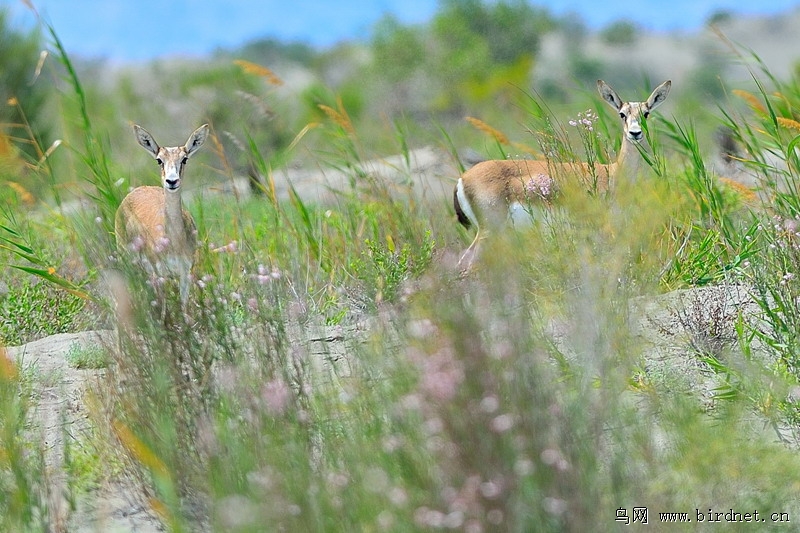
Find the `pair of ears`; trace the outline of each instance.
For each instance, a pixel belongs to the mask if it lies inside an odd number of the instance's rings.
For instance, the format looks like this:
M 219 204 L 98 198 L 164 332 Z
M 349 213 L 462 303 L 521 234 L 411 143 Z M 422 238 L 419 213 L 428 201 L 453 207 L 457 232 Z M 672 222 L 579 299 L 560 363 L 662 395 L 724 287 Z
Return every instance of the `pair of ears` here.
M 671 80 L 667 80 L 656 87 L 643 104 L 649 112 L 662 104 L 666 99 L 669 93 L 671 86 Z M 598 80 L 597 85 L 598 91 L 603 99 L 617 111 L 621 110 L 625 103 L 619 96 L 616 91 L 603 80 Z
M 184 146 L 186 153 L 186 157 L 190 156 L 202 146 L 208 136 L 209 128 L 209 124 L 203 124 L 192 133 L 186 142 Z M 151 134 L 139 125 L 134 124 L 133 127 L 136 138 L 139 144 L 143 147 L 157 159 L 160 147 Z

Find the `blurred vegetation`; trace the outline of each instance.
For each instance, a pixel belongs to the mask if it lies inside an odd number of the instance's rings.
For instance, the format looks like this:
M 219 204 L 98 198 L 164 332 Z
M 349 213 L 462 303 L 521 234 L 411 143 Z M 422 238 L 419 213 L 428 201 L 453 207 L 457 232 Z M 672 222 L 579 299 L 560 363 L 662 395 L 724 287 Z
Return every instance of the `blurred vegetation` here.
M 36 83 L 36 70 L 39 60 L 39 55 L 42 50 L 40 34 L 38 30 L 24 30 L 12 27 L 6 9 L 0 9 L 0 47 L 3 51 L 0 61 L 0 121 L 3 146 L 0 157 L 7 157 L 9 137 L 15 138 L 14 147 L 25 152 L 28 156 L 34 156 L 33 146 L 26 142 L 29 131 L 35 131 L 46 145 L 49 139 L 49 129 L 44 114 L 48 92 L 42 84 Z
M 53 128 L 47 115 L 48 100 L 52 94 L 42 83 L 35 82 L 42 48 L 39 30 L 23 30 L 12 27 L 6 9 L 0 7 L 0 47 L 4 51 L 0 60 L 0 204 L 22 201 L 29 202 L 45 192 L 43 186 L 31 183 L 32 168 L 39 163 L 43 155 L 36 147 L 49 145 Z
M 611 24 L 601 31 L 601 38 L 608 44 L 620 46 L 628 46 L 635 43 L 639 33 L 639 30 L 635 23 L 629 21 L 621 20 Z
M 471 236 L 455 223 L 450 200 L 416 195 L 410 150 L 434 143 L 458 160 L 463 147 L 500 158 L 543 153 L 556 161 L 608 161 L 621 142 L 617 114 L 598 103 L 593 81 L 613 75 L 646 93 L 654 86 L 647 71 L 627 72 L 619 62 L 585 53 L 581 45 L 594 38 L 577 16 L 559 20 L 526 2 L 443 1 L 430 25 L 406 27 L 389 17 L 379 22 L 369 43 L 344 43 L 325 51 L 264 40 L 199 61 L 168 58 L 110 69 L 99 60 L 69 58 L 53 29 L 23 37 L 51 52 L 32 88 L 47 96 L 39 102 L 19 84 L 12 108 L 53 126 L 46 135 L 32 122 L 10 138 L 16 160 L 0 174 L 0 297 L 0 495 L 0 531 L 68 530 L 54 505 L 47 457 L 54 449 L 36 430 L 34 386 L 2 348 L 57 331 L 116 325 L 117 338 L 107 346 L 70 352 L 70 365 L 103 370 L 84 399 L 93 431 L 64 437 L 66 499 L 72 504 L 114 477 L 170 531 L 426 531 L 445 528 L 468 531 L 615 531 L 620 510 L 690 511 L 701 509 L 797 513 L 800 365 L 799 197 L 800 79 L 781 80 L 756 61 L 752 87 L 727 90 L 724 79 L 698 76 L 668 100 L 678 111 L 646 120 L 648 180 L 618 183 L 612 196 L 565 183 L 558 209 L 547 209 L 540 224 L 490 240 L 474 272 L 460 277 L 455 262 Z M 176 297 L 115 253 L 112 215 L 128 187 L 155 181 L 156 167 L 132 143 L 130 122 L 146 125 L 165 144 L 182 141 L 200 122 L 211 122 L 214 135 L 190 164 L 198 181 L 186 189 L 254 173 L 264 194 L 185 196 L 201 237 L 189 307 L 178 312 Z M 676 355 L 654 353 L 638 329 L 636 305 L 660 302 L 678 289 L 713 291 L 650 328 L 669 337 Z M 293 167 L 341 171 L 345 183 L 320 204 L 302 197 L 290 182 L 284 198 L 273 194 L 277 171 Z M 535 77 L 547 36 L 567 36 L 562 70 Z M 755 322 L 727 306 L 725 287 L 742 287 L 758 310 Z M 605 29 L 603 45 L 622 52 L 639 35 L 623 22 Z M 366 160 L 399 153 L 395 180 L 384 180 L 364 169 Z M 710 140 L 723 125 L 732 156 L 718 164 Z M 30 52 L 22 72 L 35 72 L 39 54 Z M 760 531 L 764 525 L 746 523 L 736 530 Z M 669 530 L 649 515 L 654 531 Z

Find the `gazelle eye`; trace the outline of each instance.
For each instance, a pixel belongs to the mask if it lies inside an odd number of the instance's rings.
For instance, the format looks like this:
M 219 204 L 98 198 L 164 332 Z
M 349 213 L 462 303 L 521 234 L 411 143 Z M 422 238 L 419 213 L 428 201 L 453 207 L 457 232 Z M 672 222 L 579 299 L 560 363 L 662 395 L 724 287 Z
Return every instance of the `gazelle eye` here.
M 650 114 L 649 111 L 644 111 L 643 116 L 645 119 L 648 118 L 649 114 Z
M 161 166 L 163 166 L 163 160 L 159 157 L 156 158 L 157 163 Z
M 620 112 L 619 114 L 622 119 L 625 119 L 626 117 L 626 113 L 624 112 Z
M 181 161 L 181 165 L 186 165 L 187 161 L 188 161 L 188 157 L 183 157 Z

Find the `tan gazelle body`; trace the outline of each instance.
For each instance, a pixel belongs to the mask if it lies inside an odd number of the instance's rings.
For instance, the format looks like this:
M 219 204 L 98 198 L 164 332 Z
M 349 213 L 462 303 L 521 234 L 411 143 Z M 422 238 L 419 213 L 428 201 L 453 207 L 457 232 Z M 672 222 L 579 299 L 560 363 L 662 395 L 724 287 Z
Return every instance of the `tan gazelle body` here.
M 178 277 L 181 302 L 184 308 L 188 300 L 191 269 L 193 265 L 197 239 L 195 223 L 191 215 L 182 207 L 181 190 L 184 170 L 188 160 L 202 145 L 208 136 L 209 126 L 205 124 L 194 131 L 184 145 L 175 147 L 160 147 L 150 133 L 137 125 L 133 126 L 136 139 L 156 160 L 160 166 L 162 186 L 140 186 L 131 191 L 122 201 L 115 215 L 115 232 L 118 249 L 138 254 L 144 267 L 151 273 L 161 276 Z
M 644 138 L 641 122 L 668 97 L 672 81 L 666 81 L 656 87 L 645 102 L 625 102 L 605 81 L 597 80 L 597 87 L 602 98 L 618 112 L 622 121 L 623 139 L 616 161 L 609 164 L 570 162 L 564 163 L 545 160 L 490 160 L 479 163 L 465 172 L 458 180 L 454 193 L 454 207 L 460 223 L 468 228 L 474 224 L 477 228 L 476 236 L 459 261 L 459 266 L 463 269 L 468 268 L 474 259 L 484 227 L 498 228 L 508 223 L 532 217 L 528 205 L 537 202 L 549 203 L 558 189 L 560 181 L 572 177 L 592 180 L 599 192 L 608 191 L 615 178 L 621 174 L 634 176 L 637 172 L 642 160 L 638 145 Z

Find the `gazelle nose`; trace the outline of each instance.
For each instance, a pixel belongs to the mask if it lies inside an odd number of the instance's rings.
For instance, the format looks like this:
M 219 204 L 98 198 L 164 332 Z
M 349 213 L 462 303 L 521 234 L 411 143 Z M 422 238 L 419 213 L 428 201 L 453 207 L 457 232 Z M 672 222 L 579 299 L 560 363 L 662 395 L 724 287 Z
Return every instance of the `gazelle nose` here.
M 629 131 L 628 135 L 631 139 L 635 141 L 639 141 L 641 140 L 643 136 L 643 132 L 640 130 L 636 131 Z
M 174 190 L 178 188 L 180 183 L 179 177 L 175 179 L 167 179 L 166 178 L 165 183 L 168 189 L 170 189 Z

